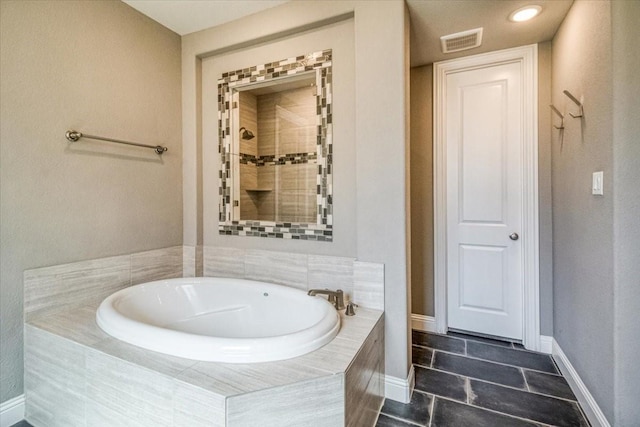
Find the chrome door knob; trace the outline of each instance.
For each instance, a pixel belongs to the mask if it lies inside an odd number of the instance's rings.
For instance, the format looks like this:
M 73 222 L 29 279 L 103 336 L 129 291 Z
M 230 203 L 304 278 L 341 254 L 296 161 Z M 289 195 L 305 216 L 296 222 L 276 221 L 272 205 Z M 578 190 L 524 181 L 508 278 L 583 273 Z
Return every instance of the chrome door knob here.
M 509 238 L 514 241 L 518 240 L 519 239 L 519 235 L 518 234 L 514 232 L 509 235 Z

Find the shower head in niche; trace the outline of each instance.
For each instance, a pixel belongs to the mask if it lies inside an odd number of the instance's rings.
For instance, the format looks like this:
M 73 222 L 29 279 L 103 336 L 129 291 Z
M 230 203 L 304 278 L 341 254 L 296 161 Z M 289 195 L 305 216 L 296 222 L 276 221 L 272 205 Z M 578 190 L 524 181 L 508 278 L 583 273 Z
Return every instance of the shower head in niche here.
M 244 140 L 250 140 L 254 138 L 255 136 L 252 132 L 244 127 L 241 127 L 239 131 L 241 134 L 241 138 Z

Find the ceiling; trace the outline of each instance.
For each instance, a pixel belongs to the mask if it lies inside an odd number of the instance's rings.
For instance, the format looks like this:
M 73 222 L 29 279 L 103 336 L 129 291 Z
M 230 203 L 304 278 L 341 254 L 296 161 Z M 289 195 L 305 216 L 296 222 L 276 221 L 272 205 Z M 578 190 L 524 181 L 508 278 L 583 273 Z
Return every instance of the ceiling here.
M 184 35 L 226 23 L 279 5 L 288 2 L 286 0 L 166 0 L 121 0 L 125 3 L 180 35 Z
M 419 66 L 447 59 L 551 40 L 571 6 L 573 0 L 406 0 L 411 18 L 411 66 Z M 121 0 L 168 28 L 181 35 L 187 34 L 229 22 L 287 2 L 286 0 Z M 443 54 L 440 45 L 440 36 L 477 28 L 483 26 L 483 41 L 480 47 L 450 54 Z M 528 22 L 516 23 L 509 21 L 508 16 L 515 10 L 530 3 L 542 6 L 542 11 L 539 16 Z M 328 0 L 306 0 L 310 1 L 330 1 Z
M 406 0 L 410 12 L 411 22 L 411 66 L 417 66 L 457 57 L 547 41 L 552 39 L 574 0 Z M 483 38 L 481 47 L 449 54 L 442 54 L 439 37 L 446 35 L 472 29 L 483 27 Z M 541 5 L 542 13 L 530 21 L 519 23 L 511 22 L 508 18 L 511 13 L 521 7 L 532 4 Z

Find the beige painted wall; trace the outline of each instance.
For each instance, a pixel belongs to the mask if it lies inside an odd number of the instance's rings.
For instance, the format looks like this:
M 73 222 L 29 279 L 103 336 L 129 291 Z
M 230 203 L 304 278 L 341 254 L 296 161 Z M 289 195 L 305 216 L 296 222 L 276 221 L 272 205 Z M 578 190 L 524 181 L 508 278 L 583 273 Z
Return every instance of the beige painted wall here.
M 411 84 L 411 128 L 410 132 L 411 144 L 410 148 L 411 158 L 411 267 L 412 271 L 411 282 L 412 313 L 421 315 L 434 316 L 433 211 L 433 65 L 412 68 L 410 76 Z
M 0 51 L 1 56 L 0 107 L 1 246 L 0 307 L 2 319 L 0 331 L 0 402 L 22 394 L 22 300 L 23 296 L 22 273 L 26 269 L 182 244 L 180 65 L 180 37 L 119 1 L 23 1 L 1 0 Z M 166 145 L 169 151 L 160 158 L 150 150 L 88 140 L 69 145 L 63 135 L 69 127 L 92 134 Z

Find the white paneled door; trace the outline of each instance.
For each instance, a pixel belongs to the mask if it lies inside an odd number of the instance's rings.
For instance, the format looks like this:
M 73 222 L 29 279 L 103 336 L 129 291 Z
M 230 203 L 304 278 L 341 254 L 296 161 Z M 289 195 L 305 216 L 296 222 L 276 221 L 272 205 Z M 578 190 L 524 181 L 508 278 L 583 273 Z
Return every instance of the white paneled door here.
M 487 65 L 447 74 L 445 79 L 444 108 L 444 142 L 446 161 L 447 298 L 448 327 L 457 329 L 519 340 L 523 339 L 523 283 L 522 266 L 523 172 L 523 100 L 522 67 L 520 62 Z

